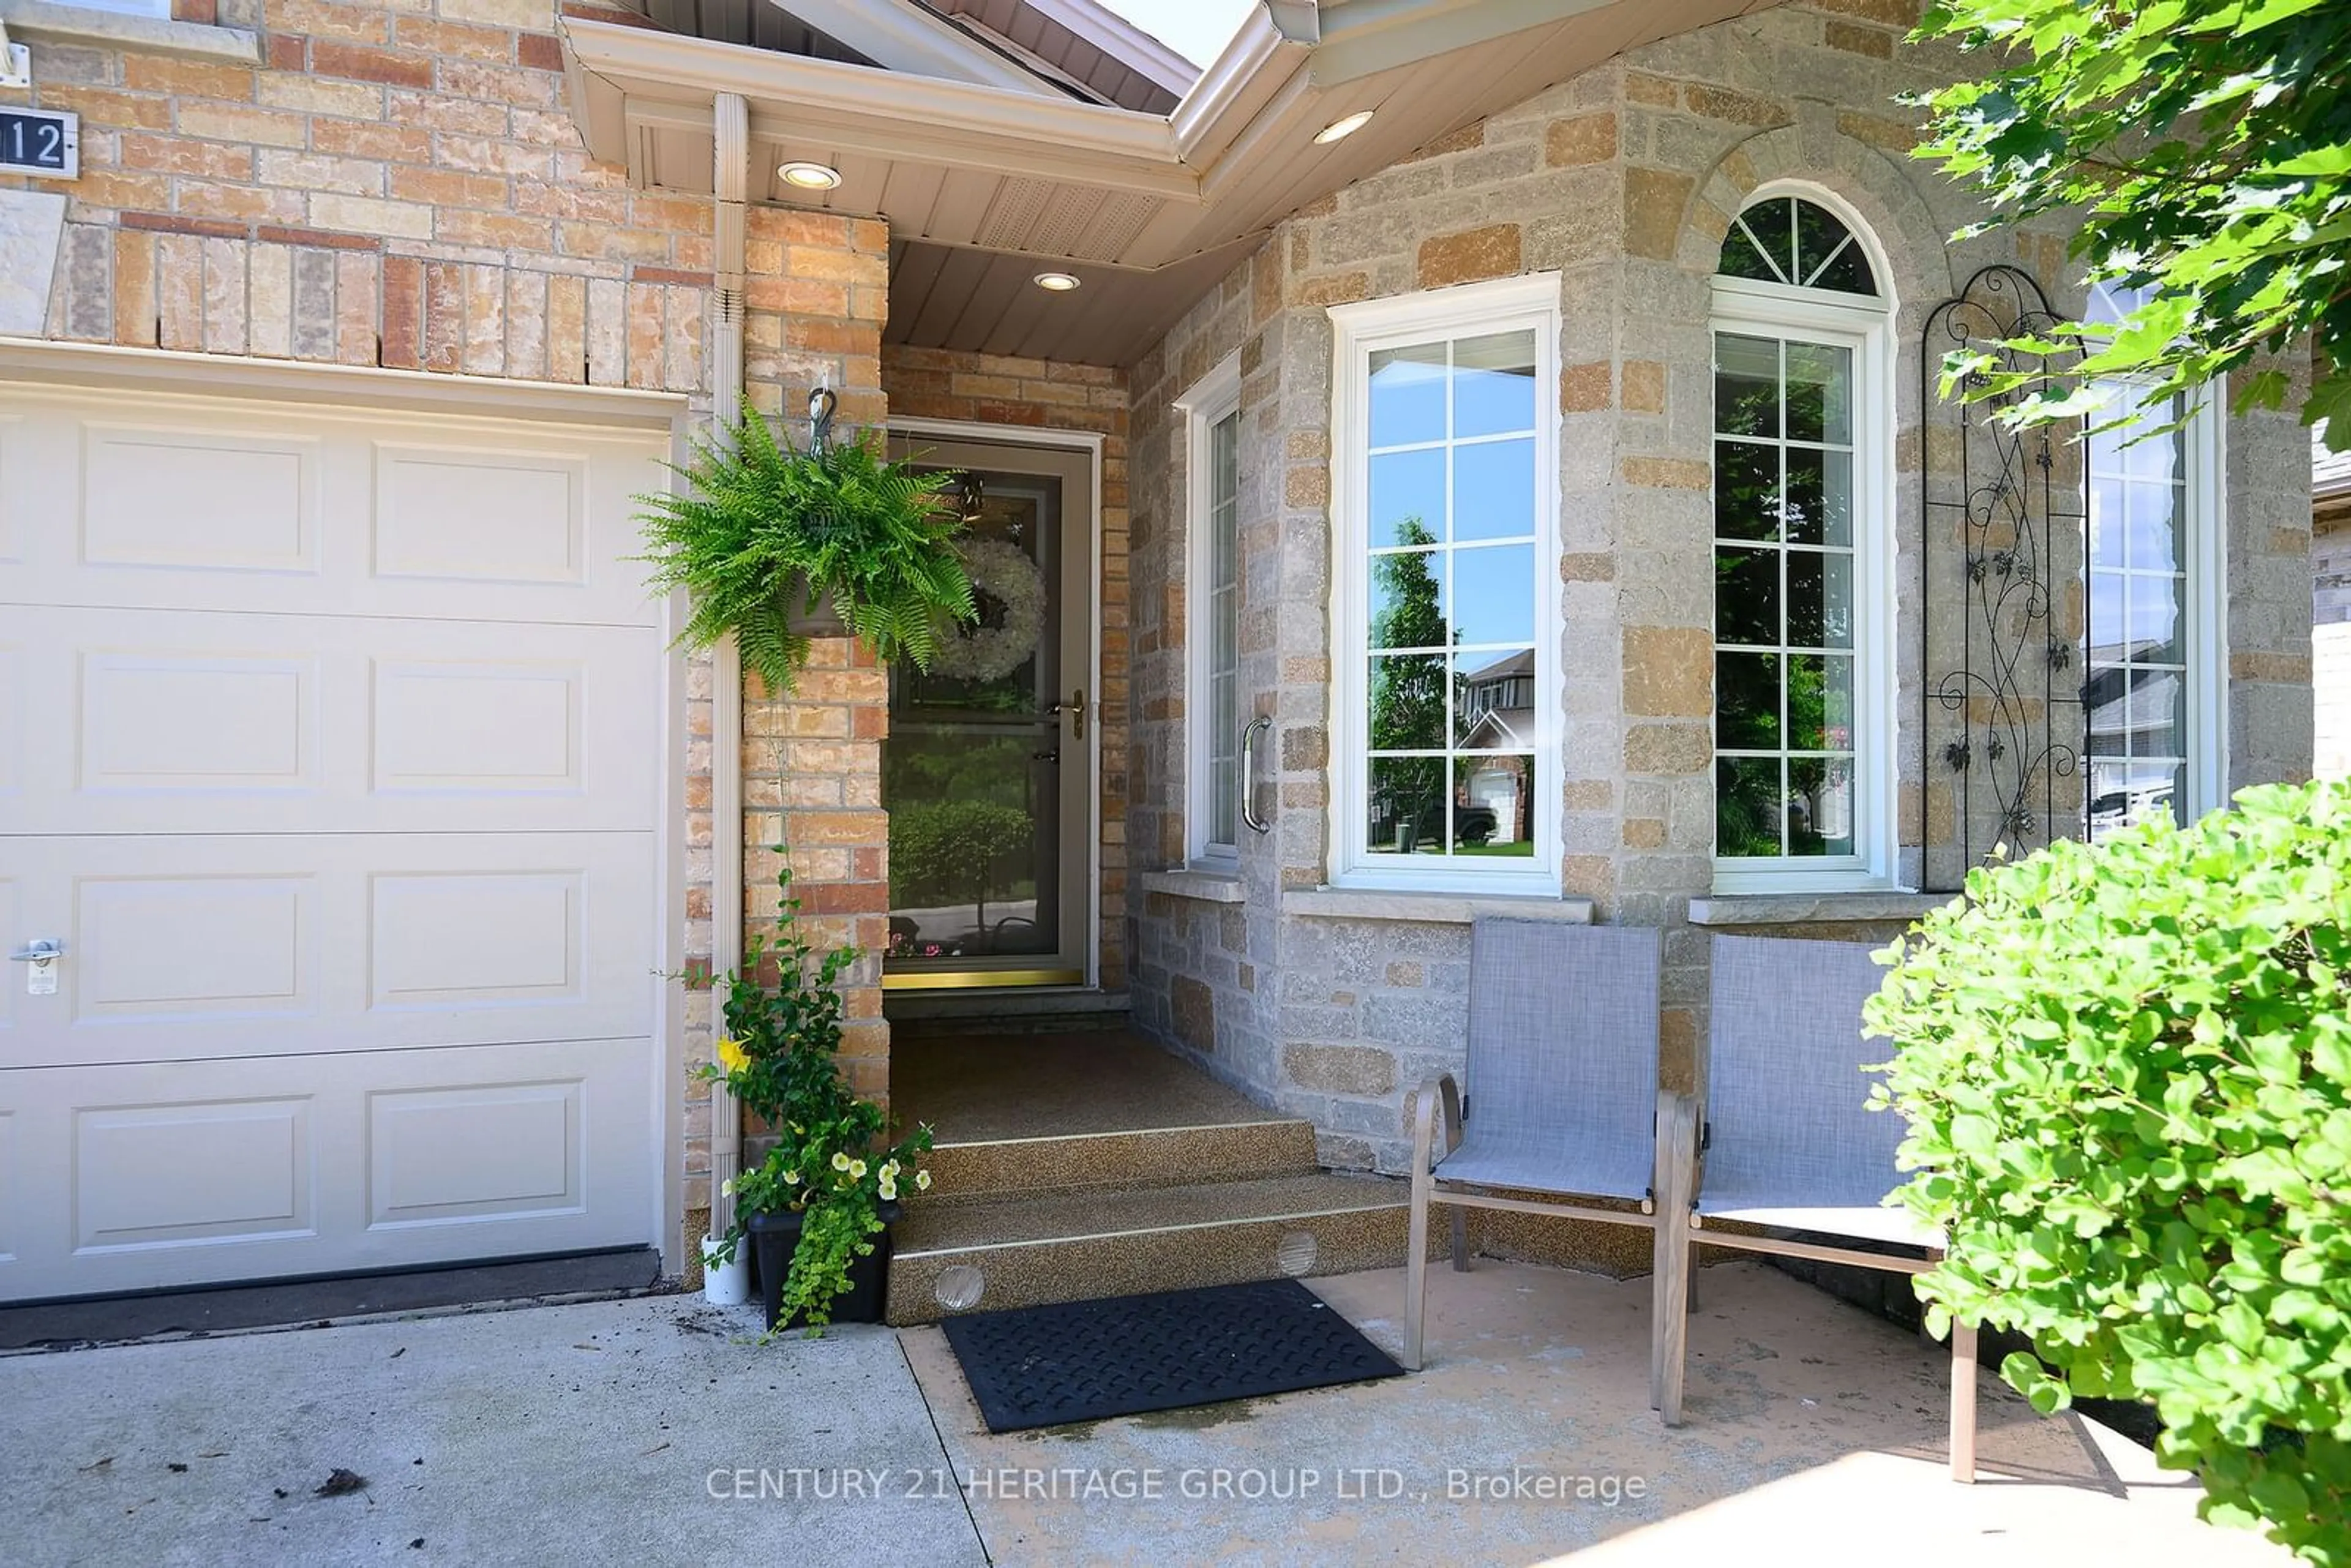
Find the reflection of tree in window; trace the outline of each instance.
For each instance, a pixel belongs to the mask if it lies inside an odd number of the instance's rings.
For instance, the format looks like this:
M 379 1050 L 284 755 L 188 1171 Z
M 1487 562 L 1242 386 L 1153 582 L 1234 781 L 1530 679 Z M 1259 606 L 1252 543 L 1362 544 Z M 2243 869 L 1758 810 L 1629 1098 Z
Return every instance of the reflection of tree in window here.
M 1452 640 L 1441 611 L 1437 553 L 1426 548 L 1437 542 L 1418 517 L 1409 517 L 1396 523 L 1396 541 L 1410 552 L 1374 556 L 1373 569 L 1380 610 L 1374 615 L 1370 641 L 1373 649 L 1447 647 Z M 1370 698 L 1370 744 L 1374 752 L 1432 747 L 1442 743 L 1446 714 L 1446 657 L 1441 652 L 1374 658 Z M 1375 819 L 1398 820 L 1411 839 L 1442 840 L 1445 830 L 1441 792 L 1446 771 L 1443 758 L 1382 758 L 1376 792 L 1388 798 L 1373 801 Z

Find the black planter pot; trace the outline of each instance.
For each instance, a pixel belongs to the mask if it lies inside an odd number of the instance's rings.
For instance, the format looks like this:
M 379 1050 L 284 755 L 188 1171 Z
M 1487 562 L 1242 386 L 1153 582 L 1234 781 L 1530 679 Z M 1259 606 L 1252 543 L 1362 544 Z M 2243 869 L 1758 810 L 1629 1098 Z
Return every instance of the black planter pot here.
M 752 1266 L 768 1329 L 804 1327 L 804 1316 L 797 1312 L 780 1325 L 781 1293 L 799 1238 L 803 1216 L 799 1210 L 753 1214 L 746 1222 L 752 1249 Z M 892 1244 L 891 1224 L 901 1212 L 897 1202 L 884 1202 L 878 1210 L 885 1228 L 872 1238 L 872 1253 L 851 1259 L 849 1289 L 832 1302 L 831 1322 L 881 1323 L 884 1315 Z

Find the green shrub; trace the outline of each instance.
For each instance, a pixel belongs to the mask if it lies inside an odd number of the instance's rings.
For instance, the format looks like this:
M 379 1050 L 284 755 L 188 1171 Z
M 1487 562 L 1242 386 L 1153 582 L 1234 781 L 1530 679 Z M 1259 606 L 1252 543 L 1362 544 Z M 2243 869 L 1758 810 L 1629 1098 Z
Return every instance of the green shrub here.
M 1954 1315 L 2028 1334 L 2039 1355 L 2011 1355 L 2001 1372 L 2044 1413 L 2080 1395 L 2149 1400 L 2161 1415 L 2160 1462 L 2199 1474 L 2210 1520 L 2254 1526 L 2316 1564 L 2351 1564 L 2351 786 L 2262 787 L 2186 830 L 2150 824 L 2097 847 L 2072 841 L 1970 875 L 1966 900 L 1930 915 L 1891 956 L 1894 971 L 1865 1015 L 1872 1031 L 1899 1042 L 1886 1087 L 1908 1122 L 1907 1207 L 1949 1237 L 1948 1258 L 1918 1282 L 1938 1332 Z

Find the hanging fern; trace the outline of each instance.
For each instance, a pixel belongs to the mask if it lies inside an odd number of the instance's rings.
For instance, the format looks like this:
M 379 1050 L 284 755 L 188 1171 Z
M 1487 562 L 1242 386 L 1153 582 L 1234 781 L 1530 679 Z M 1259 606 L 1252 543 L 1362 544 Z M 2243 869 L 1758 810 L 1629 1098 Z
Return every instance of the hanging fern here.
M 693 610 L 677 641 L 705 648 L 733 632 L 744 662 L 775 691 L 789 691 L 809 652 L 808 639 L 790 631 L 790 617 L 825 604 L 884 663 L 908 660 L 925 672 L 956 624 L 977 619 L 971 586 L 954 541 L 964 525 L 938 498 L 954 478 L 877 457 L 874 435 L 856 432 L 809 451 L 779 440 L 767 421 L 747 404 L 716 438 L 696 437 L 689 464 L 672 467 L 684 482 L 677 492 L 639 496 L 653 591 L 688 591 Z M 810 603 L 787 602 L 797 583 L 805 579 Z

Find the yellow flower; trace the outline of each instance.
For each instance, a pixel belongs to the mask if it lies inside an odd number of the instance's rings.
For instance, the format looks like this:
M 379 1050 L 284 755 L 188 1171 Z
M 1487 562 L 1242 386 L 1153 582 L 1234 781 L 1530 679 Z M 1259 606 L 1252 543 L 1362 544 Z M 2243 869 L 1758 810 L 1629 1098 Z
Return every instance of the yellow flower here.
M 787 1186 L 796 1186 L 800 1182 L 801 1178 L 799 1173 L 795 1170 L 787 1170 L 784 1174 L 783 1180 Z
M 862 1180 L 867 1173 L 867 1165 L 862 1159 L 851 1161 L 847 1168 L 852 1179 Z
M 725 1178 L 722 1184 L 721 1190 L 724 1195 L 731 1197 L 735 1195 L 736 1189 L 736 1182 L 734 1177 Z
M 893 1159 L 884 1163 L 880 1173 L 884 1180 L 894 1180 L 902 1167 L 899 1161 Z
M 741 1071 L 748 1064 L 748 1057 L 738 1042 L 730 1037 L 718 1039 L 715 1048 L 718 1063 L 730 1074 Z
M 897 1190 L 894 1184 L 884 1181 L 879 1188 L 879 1197 L 884 1201 L 894 1201 L 897 1197 Z
M 851 1170 L 851 1161 L 845 1153 L 837 1151 L 831 1158 L 831 1167 L 837 1171 L 845 1172 Z
M 916 1172 L 915 1180 L 915 1185 L 918 1190 L 928 1190 L 931 1185 L 931 1174 L 926 1170 Z

